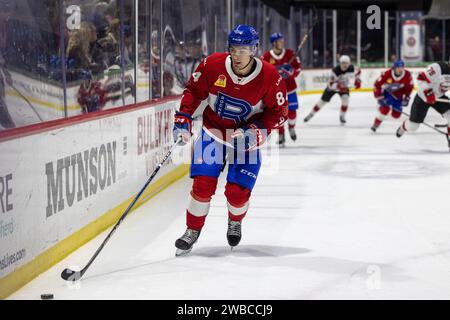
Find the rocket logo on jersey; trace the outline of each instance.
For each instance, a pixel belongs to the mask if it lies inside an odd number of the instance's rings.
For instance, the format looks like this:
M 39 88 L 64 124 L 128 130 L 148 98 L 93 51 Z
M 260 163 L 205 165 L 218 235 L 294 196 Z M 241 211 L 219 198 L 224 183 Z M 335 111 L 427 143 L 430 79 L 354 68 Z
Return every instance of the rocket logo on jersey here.
M 245 121 L 246 117 L 250 114 L 252 110 L 252 106 L 247 101 L 235 98 L 219 92 L 218 93 L 215 105 L 215 110 L 220 117 L 224 119 L 232 120 L 238 123 Z
M 227 83 L 227 80 L 225 75 L 220 75 L 214 85 L 220 87 L 225 88 Z

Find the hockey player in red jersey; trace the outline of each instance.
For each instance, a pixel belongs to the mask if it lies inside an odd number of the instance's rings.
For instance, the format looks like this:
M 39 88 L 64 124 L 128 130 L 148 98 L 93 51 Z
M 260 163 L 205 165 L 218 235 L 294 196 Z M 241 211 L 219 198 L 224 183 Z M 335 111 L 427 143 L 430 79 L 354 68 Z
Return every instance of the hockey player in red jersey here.
M 297 138 L 295 130 L 298 105 L 297 88 L 296 77 L 301 73 L 301 64 L 299 59 L 291 49 L 285 49 L 285 41 L 283 35 L 280 33 L 275 33 L 270 36 L 270 41 L 273 47 L 273 49 L 263 54 L 262 59 L 277 67 L 279 73 L 285 81 L 288 97 L 289 106 L 288 123 L 289 133 L 292 140 L 296 141 Z M 284 146 L 285 140 L 284 126 L 279 129 L 279 144 Z
M 263 145 L 271 131 L 284 124 L 287 118 L 288 108 L 285 84 L 275 67 L 255 57 L 259 43 L 258 34 L 252 26 L 239 25 L 230 32 L 228 39 L 228 53 L 216 53 L 204 59 L 196 69 L 185 88 L 179 109 L 174 116 L 174 140 L 182 139 L 181 145 L 187 143 L 191 139 L 193 114 L 202 114 L 203 126 L 201 134 L 195 142 L 190 173 L 193 183 L 186 214 L 187 231 L 174 243 L 177 249 L 177 256 L 188 253 L 198 238 L 203 227 L 209 210 L 211 198 L 215 193 L 218 180 L 226 159 L 229 163 L 225 195 L 227 199 L 228 221 L 227 240 L 231 247 L 238 245 L 241 238 L 241 223 L 248 211 L 250 196 L 258 175 L 261 164 L 259 147 Z
M 78 102 L 81 107 L 82 113 L 87 113 L 97 111 L 103 108 L 107 101 L 107 93 L 104 87 L 101 82 L 95 81 L 92 80 L 92 75 L 90 71 L 84 71 L 84 69 L 81 73 L 82 82 L 79 89 L 78 96 Z
M 375 132 L 387 116 L 391 113 L 391 116 L 395 119 L 400 118 L 404 107 L 408 105 L 410 99 L 410 95 L 414 86 L 412 77 L 410 72 L 404 68 L 406 64 L 401 60 L 396 60 L 393 64 L 392 68 L 382 73 L 380 77 L 376 81 L 374 87 L 374 93 L 379 105 L 379 113 L 375 119 L 371 130 Z
M 318 103 L 313 108 L 309 114 L 304 118 L 304 122 L 308 122 L 316 113 L 320 111 L 323 106 L 328 103 L 335 94 L 338 93 L 341 99 L 340 121 L 343 126 L 346 122 L 346 116 L 349 104 L 351 82 L 353 79 L 355 89 L 359 89 L 361 85 L 360 75 L 361 71 L 351 63 L 350 57 L 346 55 L 342 55 L 339 60 L 339 64 L 334 68 L 332 70 L 330 79 L 327 87 L 324 91 Z

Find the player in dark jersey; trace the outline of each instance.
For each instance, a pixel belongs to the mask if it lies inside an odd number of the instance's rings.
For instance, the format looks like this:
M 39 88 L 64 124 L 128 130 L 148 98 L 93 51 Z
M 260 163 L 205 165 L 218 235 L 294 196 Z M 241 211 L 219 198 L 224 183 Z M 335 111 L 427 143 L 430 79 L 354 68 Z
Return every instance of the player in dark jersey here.
M 341 125 L 346 123 L 345 117 L 348 110 L 351 83 L 353 80 L 355 89 L 359 89 L 361 86 L 360 73 L 361 73 L 360 69 L 351 64 L 350 58 L 346 55 L 342 55 L 339 60 L 339 65 L 332 69 L 331 76 L 327 87 L 324 91 L 320 100 L 313 108 L 309 114 L 305 117 L 304 121 L 308 122 L 316 113 L 320 111 L 323 106 L 328 103 L 335 94 L 339 94 L 341 100 L 340 119 Z

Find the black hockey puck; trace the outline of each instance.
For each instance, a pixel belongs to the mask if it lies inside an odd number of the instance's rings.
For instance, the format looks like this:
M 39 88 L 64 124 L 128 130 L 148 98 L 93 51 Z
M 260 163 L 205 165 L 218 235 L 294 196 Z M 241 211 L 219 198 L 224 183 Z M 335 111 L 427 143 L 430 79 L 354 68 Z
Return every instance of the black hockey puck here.
M 44 300 L 50 300 L 54 298 L 54 295 L 52 294 L 41 294 L 41 299 Z

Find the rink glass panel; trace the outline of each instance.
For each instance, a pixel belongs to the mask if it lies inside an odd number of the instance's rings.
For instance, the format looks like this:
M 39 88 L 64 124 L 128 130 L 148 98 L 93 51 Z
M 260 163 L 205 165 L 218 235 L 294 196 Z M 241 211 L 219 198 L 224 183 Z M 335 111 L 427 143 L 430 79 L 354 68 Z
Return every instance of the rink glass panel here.
M 384 50 L 385 40 L 384 30 L 386 26 L 384 16 L 384 11 L 381 11 L 381 29 L 368 29 L 367 22 L 371 15 L 367 14 L 364 10 L 361 13 L 362 20 L 361 21 L 361 65 L 374 66 L 380 67 L 384 66 L 385 58 Z
M 352 63 L 356 63 L 357 57 L 357 12 L 348 10 L 337 11 L 337 61 L 339 56 L 344 55 L 348 55 L 351 59 Z
M 313 48 L 312 56 L 309 60 L 309 65 L 305 59 L 302 60 L 302 65 L 315 68 L 328 68 L 332 67 L 333 61 L 332 29 L 333 27 L 331 11 L 329 10 L 317 10 L 317 22 L 314 28 L 311 33 L 310 38 L 314 39 L 312 44 Z M 309 54 L 302 52 L 302 57 Z
M 60 13 L 58 0 L 45 1 L 46 10 L 42 10 L 42 1 L 3 1 L 0 5 L 0 56 L 0 68 L 0 107 L 4 110 L 1 114 L 0 131 L 5 130 L 6 112 L 10 115 L 13 123 L 17 127 L 41 122 L 40 118 L 45 121 L 64 117 L 64 106 L 61 65 L 59 21 Z M 1 78 L 11 76 L 12 86 L 7 83 L 6 79 Z
M 186 83 L 195 68 L 204 57 L 213 53 L 226 51 L 229 28 L 239 24 L 249 24 L 254 26 L 260 35 L 259 55 L 272 48 L 269 39 L 271 32 L 284 33 L 287 47 L 295 49 L 314 21 L 314 11 L 308 7 L 292 7 L 288 18 L 258 0 L 220 1 L 195 0 L 124 0 L 110 1 L 48 0 L 33 1 L 29 0 L 2 0 L 0 4 L 0 52 L 5 61 L 4 68 L 11 74 L 13 88 L 1 81 L 0 94 L 3 110 L 7 110 L 15 125 L 19 127 L 40 122 L 68 117 L 181 94 Z M 333 10 L 320 10 L 316 11 L 318 22 L 301 52 L 302 68 L 331 68 L 335 56 L 348 54 L 356 64 L 357 11 L 336 10 L 337 48 L 333 50 Z M 369 15 L 361 11 L 361 67 L 376 66 L 384 67 L 400 54 L 401 12 L 389 12 L 387 51 L 385 51 L 385 14 L 381 11 L 381 30 L 368 30 L 366 23 Z M 422 22 L 424 39 L 424 60 L 447 59 L 450 48 L 450 22 L 430 19 Z M 106 92 L 108 102 L 100 103 L 95 91 L 88 94 L 90 108 L 83 109 L 79 100 L 81 87 L 96 84 Z M 0 130 L 6 130 L 0 123 Z M 76 12 L 78 7 L 78 23 Z
M 162 2 L 162 8 L 163 18 L 162 23 L 163 29 L 162 36 L 162 90 L 163 96 L 170 96 L 179 93 L 187 82 L 188 78 L 193 72 L 189 72 L 186 64 L 190 58 L 189 53 L 191 51 L 196 53 L 201 52 L 201 41 L 196 42 L 196 38 L 201 38 L 201 19 L 199 11 L 195 1 L 168 0 Z M 186 33 L 192 34 L 190 41 L 187 43 Z M 182 7 L 183 4 L 187 5 L 189 1 L 193 7 Z M 200 30 L 200 34 L 196 33 Z
M 444 20 L 428 19 L 430 20 L 424 20 L 425 30 L 425 47 L 426 45 L 425 59 L 428 61 L 437 61 L 444 60 L 444 48 L 443 44 L 445 33 L 443 32 L 444 28 Z
M 90 2 L 78 5 L 79 1 L 65 1 L 65 13 L 74 5 L 78 6 L 80 10 L 80 18 L 79 25 L 70 27 L 65 26 L 67 66 L 67 99 L 77 107 L 70 111 L 69 115 L 85 114 L 124 105 L 126 97 L 122 85 L 123 74 L 122 69 L 121 45 L 122 36 L 120 28 L 124 28 L 124 33 L 129 34 L 130 30 L 126 28 L 127 22 L 121 20 L 120 1 L 111 4 Z M 124 62 L 129 57 L 124 55 Z

